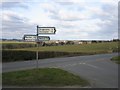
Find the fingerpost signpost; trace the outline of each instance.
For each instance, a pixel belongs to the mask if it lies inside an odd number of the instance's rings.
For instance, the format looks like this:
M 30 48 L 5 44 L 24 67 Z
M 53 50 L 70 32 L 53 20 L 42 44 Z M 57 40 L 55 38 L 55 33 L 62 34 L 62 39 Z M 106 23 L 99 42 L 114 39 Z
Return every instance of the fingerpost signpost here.
M 38 68 L 38 62 L 39 56 L 38 52 L 40 51 L 38 51 L 39 47 L 39 42 L 45 41 L 49 41 L 50 39 L 50 37 L 48 36 L 38 36 L 41 34 L 46 34 L 44 35 L 49 34 L 55 34 L 56 32 L 56 31 L 55 27 L 39 27 L 37 24 L 37 34 L 35 35 L 24 35 L 23 39 L 25 40 L 23 41 L 32 41 L 36 42 L 37 46 L 36 55 L 36 68 Z
M 39 57 L 38 52 L 39 47 L 38 43 L 43 40 L 39 40 L 38 36 L 39 37 L 38 35 L 41 34 L 55 34 L 56 32 L 56 31 L 55 27 L 39 27 L 37 24 L 37 32 L 36 37 L 37 35 L 37 39 L 36 42 L 37 40 L 37 45 L 36 58 L 36 63 L 37 63 L 36 67 L 38 68 L 38 61 Z

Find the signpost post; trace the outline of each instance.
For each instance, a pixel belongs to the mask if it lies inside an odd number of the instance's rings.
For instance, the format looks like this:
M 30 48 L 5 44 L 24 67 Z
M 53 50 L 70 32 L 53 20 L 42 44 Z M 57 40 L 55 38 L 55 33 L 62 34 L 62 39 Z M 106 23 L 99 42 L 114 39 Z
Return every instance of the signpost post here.
M 37 35 L 36 33 L 37 39 L 37 44 L 36 57 L 36 68 L 38 68 L 38 45 L 39 47 L 38 40 L 38 24 L 37 26 Z

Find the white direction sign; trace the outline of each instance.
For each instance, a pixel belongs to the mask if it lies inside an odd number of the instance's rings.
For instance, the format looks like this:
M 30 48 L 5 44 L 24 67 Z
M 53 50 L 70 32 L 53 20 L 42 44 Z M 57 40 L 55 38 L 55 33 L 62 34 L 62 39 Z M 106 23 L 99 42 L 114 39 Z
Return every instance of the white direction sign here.
M 40 34 L 55 34 L 56 31 L 55 27 L 37 27 L 37 33 Z
M 48 36 L 38 36 L 38 41 L 49 41 L 50 39 L 50 37 Z
M 24 35 L 23 39 L 26 41 L 36 41 L 37 38 L 36 35 Z
M 37 36 L 35 35 L 24 35 L 23 39 L 26 41 L 37 41 Z M 38 36 L 38 41 L 49 41 L 50 39 L 50 37 L 48 36 Z

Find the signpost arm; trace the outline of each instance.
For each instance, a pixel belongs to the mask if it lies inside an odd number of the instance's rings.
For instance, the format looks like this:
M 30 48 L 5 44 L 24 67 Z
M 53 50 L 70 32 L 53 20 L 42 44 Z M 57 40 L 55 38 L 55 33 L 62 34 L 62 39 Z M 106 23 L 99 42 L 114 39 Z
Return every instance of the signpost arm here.
M 36 34 L 37 38 L 37 44 L 36 57 L 36 67 L 38 70 L 38 46 L 39 48 L 38 41 L 38 24 L 37 26 L 37 36 Z

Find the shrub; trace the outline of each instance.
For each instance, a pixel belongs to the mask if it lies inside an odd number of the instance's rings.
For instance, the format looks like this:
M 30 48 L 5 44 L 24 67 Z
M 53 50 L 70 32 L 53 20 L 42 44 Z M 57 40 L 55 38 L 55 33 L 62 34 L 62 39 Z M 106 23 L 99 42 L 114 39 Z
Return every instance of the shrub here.
M 10 43 L 8 44 L 2 44 L 2 49 L 12 49 L 23 48 L 36 47 L 36 44 L 27 44 L 23 43 L 19 44 Z
M 3 62 L 18 61 L 28 60 L 32 60 L 36 59 L 36 52 L 34 51 L 23 51 L 9 50 L 2 50 L 2 60 Z M 39 53 L 39 59 L 50 58 L 63 56 L 68 55 L 70 54 L 66 52 L 61 52 L 47 51 L 44 52 L 44 51 L 40 52 Z

